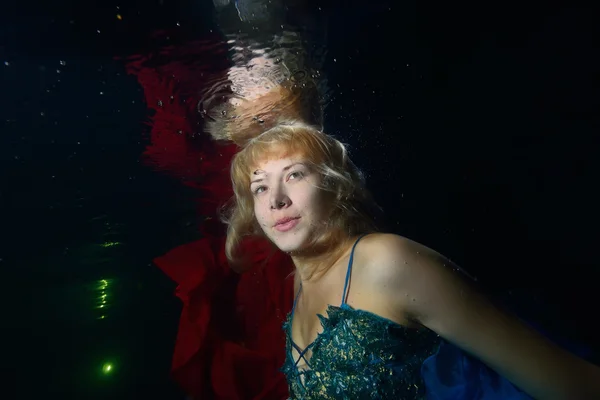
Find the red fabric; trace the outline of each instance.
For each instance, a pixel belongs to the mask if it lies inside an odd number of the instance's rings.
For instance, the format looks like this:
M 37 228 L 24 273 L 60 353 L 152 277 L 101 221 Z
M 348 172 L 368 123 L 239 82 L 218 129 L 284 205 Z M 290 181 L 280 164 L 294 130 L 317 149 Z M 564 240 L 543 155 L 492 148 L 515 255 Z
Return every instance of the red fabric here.
M 284 376 L 278 371 L 284 360 L 285 338 L 281 327 L 292 304 L 292 279 L 286 279 L 292 269 L 290 258 L 279 252 L 273 252 L 265 241 L 254 241 L 244 244 L 245 254 L 252 254 L 254 268 L 241 275 L 232 271 L 224 256 L 224 238 L 206 238 L 174 249 L 165 255 L 156 259 L 155 263 L 172 279 L 178 283 L 177 295 L 183 303 L 178 335 L 173 360 L 173 376 L 187 393 L 199 399 L 285 399 L 288 393 Z
M 148 143 L 142 157 L 145 164 L 155 169 L 179 179 L 185 185 L 199 190 L 198 212 L 202 215 L 212 217 L 219 206 L 232 195 L 228 172 L 230 162 L 237 149 L 236 145 L 217 143 L 202 133 L 203 122 L 197 107 L 210 85 L 226 76 L 228 64 L 226 54 L 227 48 L 217 35 L 206 40 L 191 42 L 178 46 L 169 46 L 147 54 L 130 56 L 124 59 L 126 71 L 135 76 L 143 89 L 146 103 L 151 112 L 149 119 L 146 123 L 149 127 Z M 156 33 L 156 37 L 175 36 L 173 32 Z
M 265 241 L 244 242 L 244 251 L 253 264 L 250 271 L 240 275 L 230 270 L 224 252 L 224 234 L 215 212 L 232 194 L 228 170 L 232 155 L 237 151 L 235 146 L 217 144 L 202 133 L 202 121 L 196 107 L 209 83 L 224 75 L 227 66 L 226 47 L 217 36 L 209 40 L 164 48 L 150 54 L 132 56 L 125 60 L 126 71 L 136 77 L 143 88 L 147 105 L 151 112 L 148 142 L 143 159 L 145 164 L 179 179 L 183 184 L 198 189 L 198 214 L 206 217 L 199 227 L 204 239 L 177 247 L 155 261 L 156 265 L 178 285 L 176 293 L 183 303 L 172 363 L 172 376 L 188 395 L 196 399 L 238 399 L 275 400 L 286 399 L 288 392 L 284 376 L 278 371 L 284 362 L 285 350 L 282 324 L 292 305 L 292 279 L 286 279 L 293 267 L 289 258 L 278 252 L 273 253 Z

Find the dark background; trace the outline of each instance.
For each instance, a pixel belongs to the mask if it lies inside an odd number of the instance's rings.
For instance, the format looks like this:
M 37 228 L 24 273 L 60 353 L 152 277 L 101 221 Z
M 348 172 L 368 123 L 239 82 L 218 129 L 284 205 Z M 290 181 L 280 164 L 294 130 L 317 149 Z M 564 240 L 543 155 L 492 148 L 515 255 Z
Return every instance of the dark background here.
M 595 349 L 598 263 L 596 259 L 600 171 L 598 159 L 598 50 L 592 43 L 592 11 L 569 1 L 569 6 L 545 2 L 368 2 L 340 1 L 315 2 L 315 12 L 326 13 L 330 24 L 325 72 L 334 91 L 326 113 L 326 128 L 350 145 L 355 162 L 366 171 L 371 189 L 386 212 L 390 229 L 437 249 L 461 265 L 490 292 L 550 331 Z M 207 36 L 215 28 L 210 1 L 37 1 L 0 5 L 0 266 L 4 280 L 3 322 L 7 390 L 24 399 L 55 394 L 63 398 L 182 398 L 168 377 L 179 310 L 172 283 L 152 263 L 153 258 L 196 237 L 193 192 L 165 174 L 142 165 L 139 160 L 145 146 L 147 111 L 140 86 L 116 58 Z M 152 33 L 178 25 L 176 39 L 154 38 Z M 106 362 L 114 366 L 110 374 L 101 373 Z M 105 309 L 95 308 L 104 293 Z

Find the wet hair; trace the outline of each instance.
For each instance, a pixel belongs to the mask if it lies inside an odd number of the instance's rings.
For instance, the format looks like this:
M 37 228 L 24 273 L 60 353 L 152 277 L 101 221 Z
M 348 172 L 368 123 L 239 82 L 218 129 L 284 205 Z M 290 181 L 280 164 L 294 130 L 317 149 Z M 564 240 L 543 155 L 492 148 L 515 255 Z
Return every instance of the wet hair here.
M 228 226 L 226 244 L 226 255 L 232 266 L 243 264 L 243 256 L 238 251 L 241 241 L 248 236 L 265 236 L 256 219 L 254 211 L 254 198 L 250 188 L 251 174 L 261 163 L 281 156 L 299 156 L 314 171 L 321 176 L 319 188 L 324 191 L 327 207 L 328 218 L 309 244 L 309 249 L 315 249 L 315 257 L 319 257 L 316 264 L 323 267 L 312 273 L 321 273 L 341 256 L 344 246 L 339 246 L 343 241 L 361 234 L 377 231 L 375 220 L 379 210 L 365 186 L 365 180 L 363 174 L 350 160 L 346 146 L 335 138 L 322 132 L 319 128 L 298 122 L 290 121 L 279 123 L 275 126 L 254 137 L 242 136 L 237 143 L 243 148 L 233 157 L 230 174 L 233 186 L 234 196 L 224 209 L 223 217 Z M 237 139 L 232 134 L 231 141 Z

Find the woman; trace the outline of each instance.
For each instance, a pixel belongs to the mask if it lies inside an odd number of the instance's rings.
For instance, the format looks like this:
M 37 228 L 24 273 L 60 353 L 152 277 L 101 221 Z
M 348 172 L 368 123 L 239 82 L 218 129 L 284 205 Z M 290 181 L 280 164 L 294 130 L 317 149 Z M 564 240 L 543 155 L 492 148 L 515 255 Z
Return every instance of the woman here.
M 217 83 L 198 105 L 208 122 L 207 128 L 216 138 L 234 141 L 243 148 L 233 161 L 232 174 L 236 200 L 229 216 L 227 255 L 232 263 L 243 264 L 247 236 L 265 237 L 293 258 L 295 266 L 295 304 L 284 327 L 288 338 L 284 371 L 288 378 L 291 398 L 417 398 L 423 394 L 423 381 L 430 399 L 509 399 L 526 397 L 483 364 L 444 342 L 433 357 L 439 341 L 436 333 L 485 362 L 536 398 L 597 398 L 598 389 L 589 383 L 598 369 L 567 354 L 490 305 L 444 266 L 444 257 L 404 238 L 378 233 L 369 217 L 370 202 L 357 169 L 349 162 L 343 145 L 312 127 L 292 121 L 321 125 L 322 80 L 295 50 L 298 36 L 289 31 L 278 33 L 272 54 L 263 53 L 249 36 L 239 35 L 237 23 L 231 22 L 233 62 L 228 75 L 229 88 Z M 280 399 L 282 391 L 276 379 L 255 380 L 268 374 L 264 355 L 268 346 L 252 344 L 245 336 L 240 341 L 223 321 L 224 294 L 214 301 L 210 294 L 230 285 L 220 259 L 220 242 L 208 242 L 182 255 L 175 251 L 156 262 L 180 281 L 178 293 L 185 303 L 178 342 L 193 350 L 177 352 L 173 363 L 179 379 L 202 387 L 187 390 L 197 398 L 251 398 Z M 235 10 L 250 32 L 264 10 L 255 10 L 245 2 L 218 1 L 224 12 Z M 254 274 L 243 274 L 247 310 L 256 310 L 259 303 L 281 305 L 278 292 L 262 303 L 256 301 L 266 289 L 253 286 Z M 261 330 L 251 338 L 276 347 L 278 339 L 262 321 L 274 321 L 274 317 L 246 317 L 246 326 L 257 325 Z M 218 169 L 220 157 L 202 152 L 203 166 Z M 266 270 L 283 269 L 284 259 L 270 258 Z M 277 30 L 280 25 L 269 14 L 259 22 Z M 246 385 L 240 385 L 236 375 L 222 379 L 225 371 L 243 373 Z M 276 273 L 267 288 L 284 286 Z M 196 368 L 188 367 L 199 359 L 208 360 Z M 239 365 L 253 366 L 251 371 L 242 370 Z M 262 258 L 253 258 L 255 264 L 262 263 Z M 171 267 L 183 265 L 190 271 Z
M 295 266 L 295 302 L 284 328 L 287 336 L 286 360 L 283 369 L 288 381 L 291 398 L 311 399 L 420 398 L 424 391 L 420 370 L 422 362 L 435 351 L 437 335 L 478 359 L 535 399 L 600 399 L 600 369 L 564 351 L 513 317 L 495 307 L 463 280 L 449 260 L 427 247 L 400 236 L 377 232 L 368 211 L 372 205 L 360 173 L 349 159 L 344 145 L 317 128 L 297 122 L 281 120 L 273 127 L 253 136 L 243 131 L 228 131 L 228 138 L 243 149 L 233 157 L 231 169 L 234 197 L 228 218 L 226 254 L 232 264 L 242 263 L 239 247 L 245 237 L 265 237 L 280 250 L 290 255 Z M 478 396 L 523 396 L 515 390 L 500 389 L 479 376 Z M 423 370 L 429 398 L 443 398 L 434 382 L 436 372 Z M 466 392 L 454 391 L 449 398 L 466 398 Z M 429 359 L 430 366 L 438 361 Z

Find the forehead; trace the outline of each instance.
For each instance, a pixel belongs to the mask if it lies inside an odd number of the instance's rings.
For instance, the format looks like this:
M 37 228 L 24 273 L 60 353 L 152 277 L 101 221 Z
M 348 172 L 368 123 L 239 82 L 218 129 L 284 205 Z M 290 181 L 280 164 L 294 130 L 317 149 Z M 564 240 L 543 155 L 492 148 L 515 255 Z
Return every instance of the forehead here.
M 298 155 L 294 156 L 290 156 L 286 155 L 281 157 L 274 158 L 270 158 L 266 159 L 261 162 L 257 163 L 255 167 L 251 169 L 251 175 L 261 175 L 268 174 L 272 172 L 280 171 L 292 165 L 306 162 L 303 158 Z

